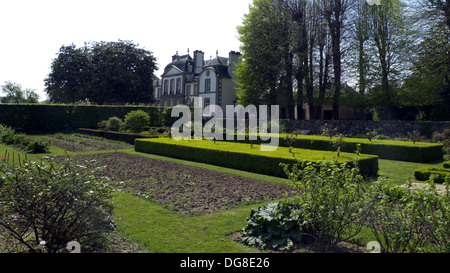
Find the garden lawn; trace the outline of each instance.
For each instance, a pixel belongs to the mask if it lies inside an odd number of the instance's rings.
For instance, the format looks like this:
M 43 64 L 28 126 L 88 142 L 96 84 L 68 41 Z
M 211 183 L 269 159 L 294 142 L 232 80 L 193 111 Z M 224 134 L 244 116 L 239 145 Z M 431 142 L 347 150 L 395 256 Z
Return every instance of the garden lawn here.
M 113 199 L 115 205 L 114 218 L 121 235 L 137 243 L 148 252 L 155 253 L 218 253 L 222 252 L 233 253 L 255 252 L 256 250 L 233 241 L 228 237 L 243 228 L 247 218 L 250 214 L 251 208 L 255 209 L 269 202 L 265 202 L 243 205 L 234 208 L 197 216 L 186 217 L 175 213 L 151 201 L 132 195 L 127 192 L 116 193 Z M 138 156 L 158 159 L 179 164 L 181 168 L 185 165 L 244 177 L 270 183 L 285 185 L 289 184 L 287 179 L 238 170 L 214 165 L 137 152 L 132 149 L 120 151 L 122 152 Z M 443 162 L 435 162 L 430 164 L 406 162 L 387 160 L 379 160 L 379 174 L 385 176 L 394 183 L 399 184 L 405 183 L 406 179 L 412 175 L 415 169 L 426 166 L 441 166 Z M 52 146 L 49 154 L 27 155 L 27 159 L 37 161 L 43 156 L 79 155 L 100 153 L 95 151 L 76 153 L 68 152 L 58 147 Z M 11 159 L 13 151 L 16 160 L 25 158 L 25 153 L 13 147 L 0 144 L 0 156 L 4 156 L 6 149 L 10 153 Z M 359 242 L 362 246 L 374 238 L 366 237 Z M 109 151 L 102 151 L 101 153 L 106 153 Z M 252 150 L 260 150 L 256 148 Z
M 115 206 L 115 221 L 119 227 L 119 231 L 131 240 L 139 243 L 140 247 L 145 249 L 153 253 L 244 253 L 255 252 L 255 250 L 233 241 L 227 235 L 235 232 L 244 226 L 246 218 L 249 214 L 251 207 L 246 207 L 235 209 L 194 217 L 185 217 L 177 215 L 172 212 L 150 202 L 129 194 L 120 193 L 114 197 Z

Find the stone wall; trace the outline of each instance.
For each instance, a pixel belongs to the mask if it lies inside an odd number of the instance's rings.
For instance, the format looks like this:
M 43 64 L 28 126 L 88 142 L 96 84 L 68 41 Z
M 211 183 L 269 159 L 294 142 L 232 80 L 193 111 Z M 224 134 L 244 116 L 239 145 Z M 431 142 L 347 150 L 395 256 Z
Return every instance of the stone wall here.
M 309 134 L 321 135 L 321 127 L 326 124 L 330 124 L 337 128 L 339 132 L 347 136 L 364 135 L 366 132 L 366 128 L 373 130 L 380 128 L 383 128 L 381 134 L 393 137 L 407 137 L 409 132 L 417 130 L 424 136 L 430 138 L 435 131 L 441 132 L 445 129 L 450 129 L 450 122 L 434 122 L 402 121 L 363 121 L 359 120 L 349 121 L 339 121 L 329 120 L 325 121 L 317 120 L 293 120 L 290 124 L 291 130 L 297 130 L 297 129 L 309 131 Z

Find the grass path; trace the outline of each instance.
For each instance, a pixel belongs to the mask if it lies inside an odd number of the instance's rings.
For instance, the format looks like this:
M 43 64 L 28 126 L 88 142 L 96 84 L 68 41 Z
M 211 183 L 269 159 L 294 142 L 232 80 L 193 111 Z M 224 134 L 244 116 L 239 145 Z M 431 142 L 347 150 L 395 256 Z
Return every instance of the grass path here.
M 183 217 L 175 214 L 159 206 L 129 194 L 121 193 L 114 197 L 114 201 L 116 205 L 115 212 L 115 220 L 119 227 L 119 231 L 129 239 L 133 241 L 139 242 L 141 247 L 152 253 L 243 253 L 254 252 L 254 250 L 241 244 L 235 242 L 228 238 L 227 235 L 243 227 L 244 223 L 249 211 L 249 207 L 220 212 L 208 215 L 193 217 Z
M 242 253 L 255 252 L 255 250 L 233 241 L 227 236 L 242 229 L 252 208 L 258 208 L 264 204 L 253 204 L 211 214 L 192 217 L 184 217 L 176 214 L 158 205 L 126 193 L 118 193 L 113 199 L 116 206 L 114 217 L 116 223 L 121 234 L 132 241 L 138 242 L 140 247 L 151 253 Z M 187 165 L 245 177 L 269 183 L 289 184 L 287 179 L 273 177 L 200 163 L 135 152 L 133 149 L 119 151 L 131 154 L 164 160 Z M 405 183 L 406 179 L 413 174 L 415 169 L 425 166 L 441 166 L 442 162 L 426 164 L 385 160 L 379 159 L 379 174 L 387 177 L 389 181 L 398 184 Z M 16 149 L 0 144 L 0 156 L 3 156 L 6 150 L 18 160 L 19 154 L 21 159 L 25 159 L 25 153 Z M 52 146 L 50 155 L 64 155 L 66 151 Z M 43 154 L 35 155 L 27 154 L 28 160 L 39 161 Z M 70 153 L 66 154 L 73 155 L 92 154 L 98 152 Z

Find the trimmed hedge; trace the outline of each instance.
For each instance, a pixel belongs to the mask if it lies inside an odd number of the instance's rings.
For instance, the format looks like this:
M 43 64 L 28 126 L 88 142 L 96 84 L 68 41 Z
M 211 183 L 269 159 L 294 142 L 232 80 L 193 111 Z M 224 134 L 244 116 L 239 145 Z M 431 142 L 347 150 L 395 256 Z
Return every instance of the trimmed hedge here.
M 437 143 L 410 142 L 404 141 L 380 140 L 374 140 L 370 141 L 366 139 L 350 138 L 345 138 L 346 146 L 342 148 L 342 152 L 354 153 L 357 149 L 357 144 L 361 144 L 361 153 L 366 154 L 375 155 L 382 159 L 405 161 L 420 163 L 424 163 L 442 160 L 443 156 L 443 144 Z M 331 139 L 325 136 L 318 136 L 298 135 L 291 147 L 298 148 L 328 151 L 335 151 L 336 149 L 333 145 L 333 141 L 337 139 L 334 137 Z M 285 147 L 290 146 L 286 143 L 284 134 L 280 134 L 279 141 L 279 145 Z M 235 141 L 248 143 L 249 141 L 247 137 L 245 141 L 237 140 L 237 136 L 235 136 Z M 254 141 L 254 143 L 263 143 L 258 136 L 258 140 Z
M 36 132 L 41 133 L 58 132 L 75 131 L 79 128 L 97 128 L 98 122 L 116 116 L 123 119 L 125 115 L 131 111 L 141 109 L 150 115 L 150 122 L 149 126 L 171 126 L 175 119 L 170 117 L 172 108 L 166 107 L 128 106 L 104 106 L 82 105 L 56 105 L 34 104 L 0 104 L 0 123 L 25 132 Z
M 258 145 L 252 148 L 248 144 L 224 142 L 200 141 L 176 141 L 172 139 L 164 138 L 157 139 L 136 139 L 135 144 L 135 151 L 140 152 L 154 154 L 226 167 L 257 173 L 280 177 L 287 177 L 279 163 L 293 164 L 298 163 L 298 158 L 310 162 L 319 162 L 325 160 L 333 160 L 336 156 L 336 152 L 317 151 L 302 149 L 292 149 L 296 155 L 296 159 L 289 153 L 287 148 L 281 147 L 276 151 L 272 152 L 261 152 Z M 361 155 L 358 164 L 361 174 L 368 176 L 373 176 L 377 174 L 378 170 L 378 157 L 370 155 Z M 354 164 L 354 154 L 342 153 L 337 162 L 348 162 L 350 166 Z
M 418 180 L 422 181 L 426 181 L 429 180 L 431 175 L 435 175 L 436 176 L 434 181 L 437 183 L 443 183 L 447 177 L 450 179 L 450 169 L 446 169 L 435 167 L 424 167 L 414 171 L 414 177 Z
M 134 145 L 135 141 L 135 139 L 140 138 L 158 138 L 157 136 L 153 136 L 140 134 L 126 133 L 109 131 L 99 130 L 80 128 L 78 130 L 79 135 L 80 134 L 84 134 L 93 136 L 100 137 L 111 140 L 120 141 L 128 143 Z

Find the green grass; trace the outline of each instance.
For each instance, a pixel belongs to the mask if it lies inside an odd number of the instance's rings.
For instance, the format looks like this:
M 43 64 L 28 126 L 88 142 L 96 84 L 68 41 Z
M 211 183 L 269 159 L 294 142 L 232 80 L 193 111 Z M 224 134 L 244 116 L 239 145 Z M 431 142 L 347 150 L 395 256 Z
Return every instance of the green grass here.
M 181 216 L 153 203 L 126 193 L 117 193 L 113 199 L 115 205 L 114 218 L 120 233 L 130 240 L 139 243 L 140 247 L 151 253 L 243 253 L 256 252 L 253 248 L 247 247 L 231 240 L 228 235 L 235 233 L 242 229 L 247 218 L 250 214 L 251 208 L 257 208 L 267 203 L 244 205 L 236 208 L 205 215 L 190 217 Z M 140 156 L 153 158 L 230 174 L 237 175 L 269 183 L 290 184 L 287 179 L 258 174 L 207 164 L 149 154 L 144 154 L 131 149 L 120 151 Z M 430 164 L 385 160 L 379 160 L 379 174 L 387 177 L 389 181 L 398 184 L 403 184 L 413 173 L 415 169 L 426 166 L 441 166 L 443 162 L 435 162 Z M 29 160 L 39 161 L 41 157 L 45 155 L 49 156 L 62 155 L 67 153 L 63 150 L 52 146 L 49 154 L 26 154 Z M 2 157 L 7 149 L 12 157 L 12 151 L 16 160 L 25 158 L 25 152 L 11 147 L 0 144 L 0 156 Z M 369 231 L 366 229 L 355 238 L 357 243 L 364 246 L 368 242 L 373 240 Z M 92 154 L 98 152 L 68 153 L 69 155 L 86 154 Z

